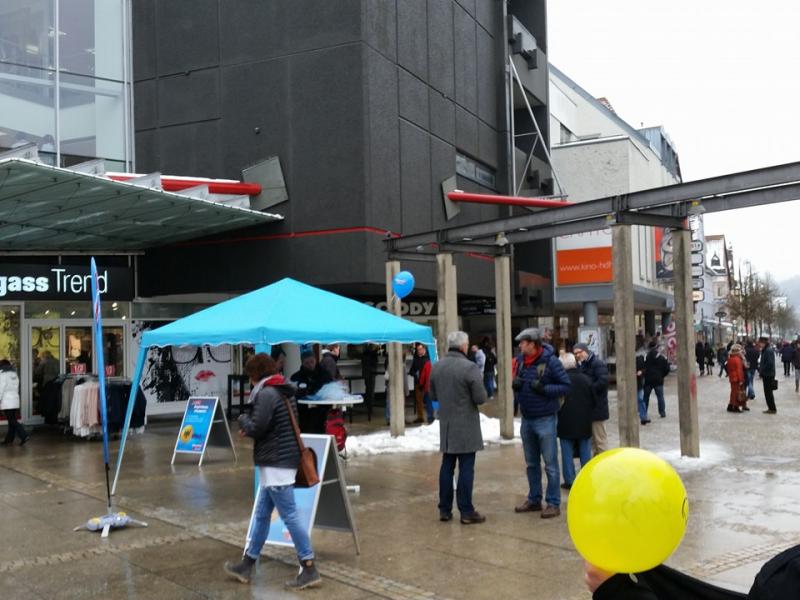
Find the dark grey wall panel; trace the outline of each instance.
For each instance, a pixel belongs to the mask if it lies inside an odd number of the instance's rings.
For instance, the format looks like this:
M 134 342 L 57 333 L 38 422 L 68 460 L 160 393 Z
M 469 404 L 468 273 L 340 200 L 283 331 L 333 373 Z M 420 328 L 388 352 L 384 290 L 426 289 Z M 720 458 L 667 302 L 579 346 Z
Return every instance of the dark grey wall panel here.
M 474 18 L 476 13 L 476 0 L 456 0 L 456 1 L 470 16 Z M 477 0 L 479 2 L 485 2 L 491 0 Z
M 483 162 L 496 169 L 500 158 L 500 148 L 498 142 L 498 132 L 479 120 L 478 123 L 478 158 Z
M 147 131 L 137 131 L 135 137 L 135 145 L 136 167 L 137 171 L 147 173 L 157 171 L 161 169 L 161 155 L 159 143 L 159 134 L 158 130 L 149 130 Z
M 361 40 L 361 0 L 337 0 L 333 2 L 322 2 L 315 0 L 219 0 L 221 20 L 220 32 L 222 62 L 228 64 L 281 56 L 353 42 Z
M 365 42 L 380 53 L 396 62 L 397 52 L 397 14 L 395 2 L 384 0 L 364 0 L 363 34 Z
M 400 121 L 400 148 L 402 214 L 402 234 L 411 234 L 429 230 L 432 228 L 430 204 L 431 200 L 430 171 L 430 137 L 428 133 L 404 121 Z
M 441 93 L 432 88 L 429 88 L 430 120 L 430 132 L 451 144 L 455 144 L 455 104 L 451 99 L 443 97 Z
M 214 68 L 158 79 L 158 120 L 160 126 L 167 126 L 175 124 L 214 119 L 220 117 L 220 74 L 218 68 Z
M 455 94 L 453 5 L 452 0 L 428 0 L 428 48 L 429 84 L 448 97 L 453 98 Z
M 456 153 L 454 146 L 431 136 L 431 202 L 432 222 L 434 228 L 450 226 L 445 215 L 441 185 L 444 180 L 455 175 Z
M 398 64 L 402 66 L 427 82 L 428 76 L 428 49 L 427 14 L 426 2 L 419 0 L 397 0 L 398 46 Z
M 219 45 L 218 0 L 160 0 L 156 6 L 156 24 L 158 57 L 157 64 L 159 75 L 168 75 L 219 64 Z
M 456 101 L 462 106 L 474 114 L 478 113 L 477 96 L 477 60 L 476 23 L 470 15 L 458 6 L 454 6 L 454 12 L 455 34 L 454 38 L 455 64 L 455 81 Z
M 222 172 L 219 159 L 220 153 L 218 120 L 199 123 L 160 128 L 159 132 L 160 150 L 161 159 L 157 170 L 167 173 L 194 175 L 210 177 L 222 177 Z
M 475 115 L 465 110 L 459 106 L 456 106 L 456 144 L 457 148 L 474 157 L 478 157 L 478 120 Z
M 477 72 L 478 90 L 478 115 L 485 123 L 497 128 L 498 100 L 498 94 L 502 91 L 500 88 L 501 62 L 497 60 L 495 49 L 495 40 L 479 26 L 477 32 L 477 52 L 478 68 Z
M 398 66 L 370 48 L 367 48 L 365 58 L 367 73 L 368 99 L 367 115 L 369 132 L 369 146 L 367 159 L 369 167 L 369 195 L 365 200 L 366 224 L 399 232 L 402 227 L 402 206 L 400 198 L 400 148 L 398 114 Z
M 502 37 L 501 23 L 502 19 L 502 2 L 505 0 L 477 0 L 476 5 L 476 19 L 483 28 L 493 36 Z
M 413 75 L 401 68 L 398 70 L 399 80 L 399 108 L 400 116 L 425 129 L 429 129 L 429 111 L 428 86 Z
M 156 84 L 155 80 L 135 82 L 134 87 L 135 102 L 134 105 L 134 130 L 150 129 L 156 127 L 157 123 L 157 105 Z
M 297 54 L 290 58 L 289 100 L 291 131 L 291 152 L 288 163 L 291 167 L 291 193 L 296 200 L 292 204 L 292 225 L 299 230 L 313 228 L 342 227 L 364 222 L 363 200 L 365 192 L 365 150 L 363 108 L 362 47 L 359 43 L 328 49 L 323 52 Z
M 222 117 L 221 144 L 225 151 L 222 158 L 225 176 L 239 178 L 241 169 L 272 156 L 279 156 L 290 196 L 292 197 L 291 175 L 293 165 L 288 161 L 291 144 L 291 116 L 289 102 L 289 59 L 275 59 L 244 65 L 222 68 Z M 278 210 L 283 214 L 291 207 L 291 202 Z
M 156 41 L 156 21 L 154 0 L 136 0 L 132 5 L 132 21 L 133 43 L 132 56 L 134 81 L 156 77 L 156 60 L 157 54 Z

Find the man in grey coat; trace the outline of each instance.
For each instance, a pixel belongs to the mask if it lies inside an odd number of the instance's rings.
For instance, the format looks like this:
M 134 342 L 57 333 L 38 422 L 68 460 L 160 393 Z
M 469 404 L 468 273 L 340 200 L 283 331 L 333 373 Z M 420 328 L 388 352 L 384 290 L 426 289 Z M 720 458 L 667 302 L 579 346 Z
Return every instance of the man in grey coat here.
M 433 365 L 430 378 L 430 397 L 439 402 L 440 450 L 443 454 L 439 482 L 439 509 L 441 522 L 452 520 L 453 491 L 453 478 L 457 461 L 459 466 L 456 499 L 462 524 L 484 523 L 485 517 L 476 511 L 472 503 L 472 494 L 476 451 L 483 450 L 483 444 L 478 406 L 488 400 L 483 383 L 483 375 L 476 364 L 467 358 L 469 339 L 466 333 L 457 331 L 448 334 L 448 351 L 446 356 Z

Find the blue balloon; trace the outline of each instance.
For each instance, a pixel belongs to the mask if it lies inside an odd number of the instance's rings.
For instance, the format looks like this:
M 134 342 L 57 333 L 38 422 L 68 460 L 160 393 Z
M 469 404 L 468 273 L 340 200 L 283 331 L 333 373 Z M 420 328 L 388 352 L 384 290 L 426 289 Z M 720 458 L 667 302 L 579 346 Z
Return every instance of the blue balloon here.
M 413 291 L 415 284 L 414 276 L 409 271 L 401 271 L 394 276 L 392 283 L 392 287 L 397 297 L 401 299 L 409 295 Z

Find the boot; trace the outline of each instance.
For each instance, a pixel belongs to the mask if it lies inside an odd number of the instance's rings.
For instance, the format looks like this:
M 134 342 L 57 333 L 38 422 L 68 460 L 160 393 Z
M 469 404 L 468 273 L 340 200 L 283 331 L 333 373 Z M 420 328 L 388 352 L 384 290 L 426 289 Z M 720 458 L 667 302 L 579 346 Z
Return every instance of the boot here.
M 321 578 L 314 564 L 314 560 L 312 559 L 300 561 L 300 569 L 298 574 L 294 580 L 288 581 L 285 584 L 288 589 L 301 590 L 311 587 L 315 587 L 321 585 Z
M 224 571 L 230 576 L 243 583 L 249 583 L 251 578 L 252 572 L 256 561 L 249 556 L 245 555 L 241 561 L 237 563 L 226 561 L 224 565 Z

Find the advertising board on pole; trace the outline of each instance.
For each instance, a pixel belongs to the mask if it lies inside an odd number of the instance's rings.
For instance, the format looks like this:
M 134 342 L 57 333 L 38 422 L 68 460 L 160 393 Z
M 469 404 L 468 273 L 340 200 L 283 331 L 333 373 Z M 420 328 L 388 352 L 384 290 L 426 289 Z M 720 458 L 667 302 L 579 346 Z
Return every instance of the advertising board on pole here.
M 174 464 L 175 458 L 178 453 L 200 455 L 199 467 L 202 464 L 212 432 L 214 432 L 215 445 L 230 446 L 236 460 L 236 453 L 229 427 L 218 397 L 189 397 L 173 453 L 171 464 Z
M 609 283 L 613 280 L 612 265 L 612 237 L 610 227 L 606 229 L 564 236 L 556 237 L 556 282 L 558 286 Z

